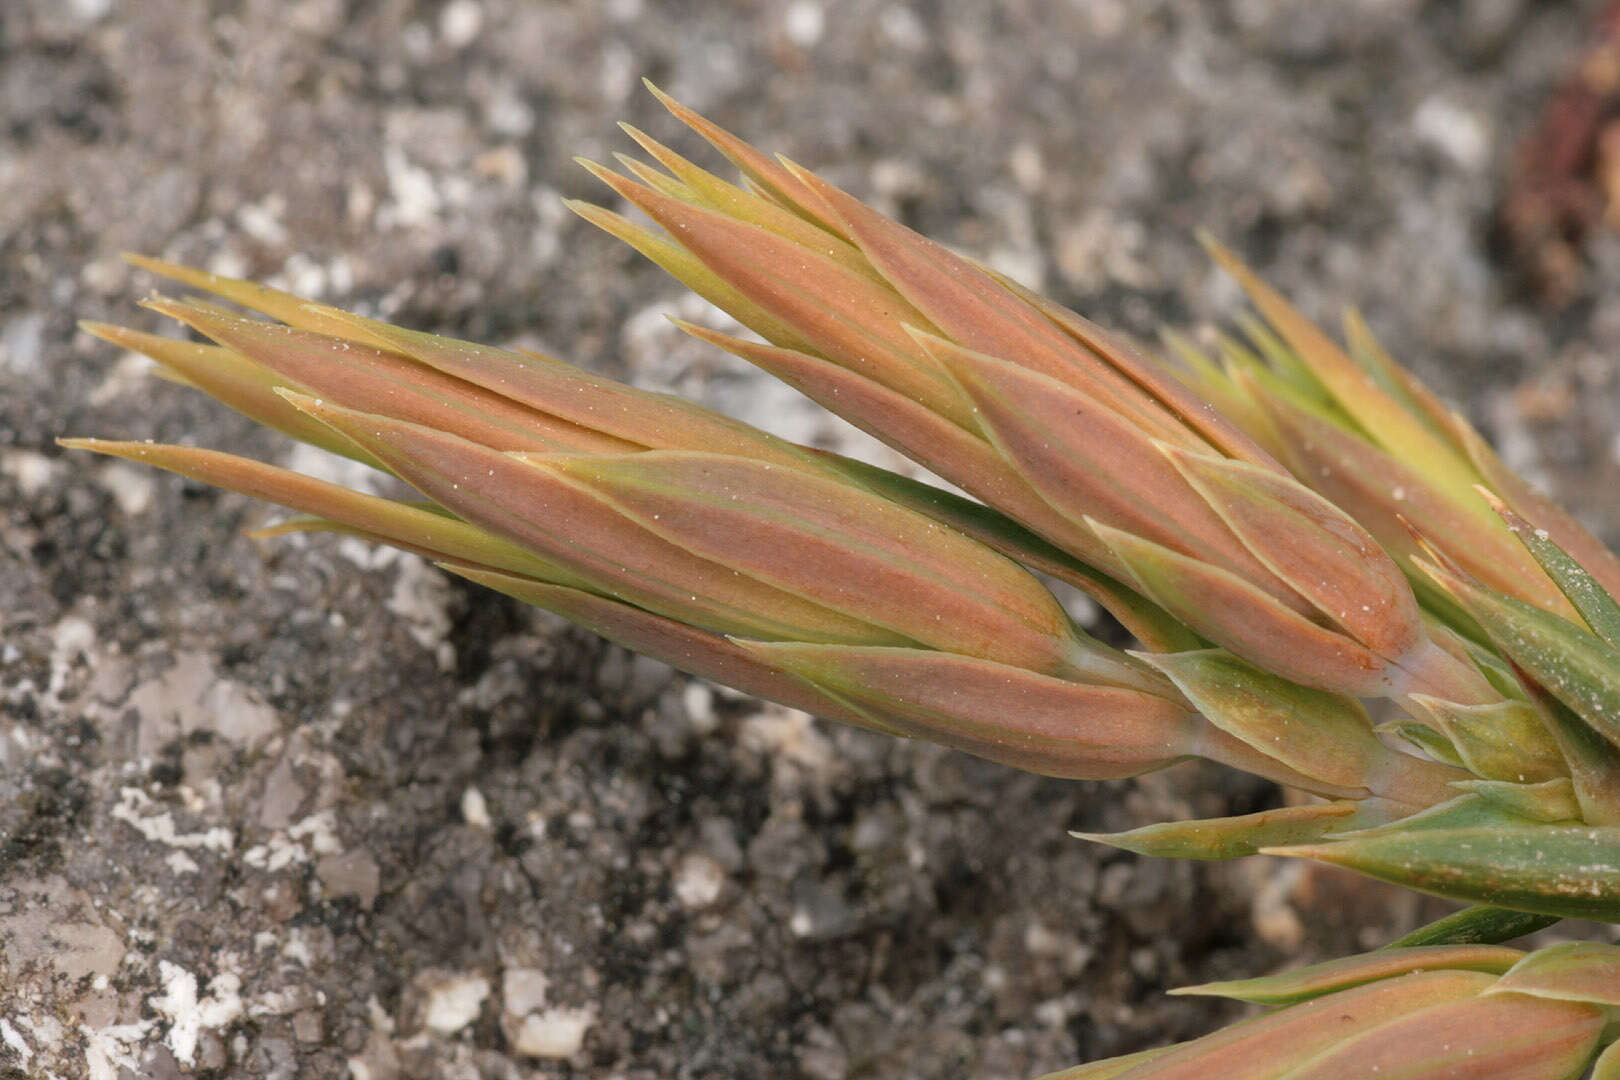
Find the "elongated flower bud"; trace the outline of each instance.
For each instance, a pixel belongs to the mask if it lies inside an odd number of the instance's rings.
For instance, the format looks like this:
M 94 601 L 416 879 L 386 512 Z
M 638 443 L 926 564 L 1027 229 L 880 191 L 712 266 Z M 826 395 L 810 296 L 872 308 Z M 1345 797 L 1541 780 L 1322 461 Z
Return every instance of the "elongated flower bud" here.
M 1171 375 L 1083 320 L 889 220 L 808 171 L 786 161 L 766 167 L 759 152 L 671 103 L 672 110 L 744 167 L 766 196 L 726 185 L 639 131 L 633 136 L 670 174 L 626 160 L 631 177 L 587 163 L 591 171 L 665 230 L 662 237 L 598 209 L 575 209 L 649 255 L 767 339 L 766 344 L 690 329 L 766 369 L 1110 577 L 1124 579 L 1211 641 L 1314 687 L 1357 694 L 1425 692 L 1474 705 L 1500 699 L 1469 665 L 1429 640 L 1412 588 L 1373 535 L 1289 476 L 1268 451 L 1214 412 Z M 1416 447 L 1439 439 L 1392 413 L 1382 429 Z M 1291 660 L 1286 638 L 1314 641 Z M 1342 363 L 1329 369 L 1358 386 Z M 1467 466 L 1448 444 L 1458 476 Z

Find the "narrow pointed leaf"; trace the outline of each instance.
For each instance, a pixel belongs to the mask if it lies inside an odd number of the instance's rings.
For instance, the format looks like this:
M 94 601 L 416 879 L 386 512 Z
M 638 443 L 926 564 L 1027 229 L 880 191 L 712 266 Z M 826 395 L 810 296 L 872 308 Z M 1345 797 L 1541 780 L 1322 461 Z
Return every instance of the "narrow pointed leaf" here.
M 1620 921 L 1620 827 L 1491 826 L 1401 831 L 1303 846 L 1268 849 L 1268 854 L 1316 859 L 1429 894 L 1495 906 L 1564 917 Z
M 1540 688 L 1531 685 L 1532 698 L 1565 759 L 1583 821 L 1598 825 L 1620 825 L 1620 747 L 1602 736 L 1572 710 Z
M 536 466 L 559 472 L 604 499 L 642 527 L 689 552 L 813 602 L 934 647 L 1053 673 L 1066 672 L 1073 643 L 1067 618 L 1051 594 L 1021 567 L 937 522 L 846 484 L 761 463 L 709 454 L 651 452 L 627 456 L 545 457 Z
M 1036 1080 L 1110 1080 L 1177 1048 L 1173 1046 L 1160 1047 L 1089 1063 L 1047 1074 Z
M 556 360 L 415 331 L 340 312 L 332 318 L 349 321 L 363 334 L 419 363 L 504 396 L 530 408 L 633 447 L 699 450 L 730 454 L 790 466 L 808 466 L 811 460 L 807 450 L 673 395 L 640 390 Z
M 1152 359 L 1117 334 L 1108 331 L 1084 317 L 1002 275 L 987 270 L 1003 286 L 1035 308 L 1100 359 L 1129 379 L 1221 454 L 1281 472 L 1283 467 L 1222 409 L 1188 387 L 1170 368 Z
M 1501 650 L 1554 697 L 1566 704 L 1615 745 L 1620 747 L 1620 651 L 1608 646 L 1592 634 L 1560 618 L 1518 600 L 1481 587 L 1439 567 L 1427 564 L 1424 568 L 1471 612 Z
M 1124 688 L 1071 682 L 971 657 L 912 649 L 846 647 L 780 642 L 738 642 L 765 663 L 793 673 L 909 734 L 1036 773 L 1076 779 L 1121 778 L 1159 769 L 1197 755 L 1334 798 L 1352 794 L 1299 775 L 1219 731 L 1180 704 L 1158 696 Z
M 1342 830 L 1329 839 L 1347 841 L 1395 835 L 1408 835 L 1422 831 L 1438 831 L 1453 832 L 1470 829 L 1527 827 L 1540 824 L 1539 818 L 1516 813 L 1511 806 L 1471 791 L 1462 791 L 1451 798 L 1394 821 L 1354 831 Z M 1463 780 L 1457 782 L 1458 787 L 1469 782 Z
M 1387 945 L 1386 950 L 1434 945 L 1493 944 L 1511 940 L 1546 928 L 1560 922 L 1558 917 L 1483 906 L 1471 906 L 1419 928 Z
M 839 474 L 881 496 L 940 521 L 1035 570 L 1077 587 L 1111 613 L 1127 630 L 1154 651 L 1178 651 L 1200 647 L 1202 643 L 1167 612 L 1119 582 L 1101 573 L 994 509 L 936 487 L 850 458 L 832 458 L 831 465 Z
M 1339 403 L 1391 454 L 1419 469 L 1440 490 L 1468 491 L 1480 478 L 1468 461 L 1382 390 L 1375 379 L 1302 314 L 1207 234 L 1201 238 L 1213 258 L 1240 283 L 1252 302 Z
M 1612 647 L 1620 648 L 1620 605 L 1590 573 L 1556 543 L 1546 530 L 1536 528 L 1491 492 L 1481 487 L 1481 493 L 1572 604 L 1590 629 Z
M 772 341 L 787 347 L 810 348 L 809 344 L 785 322 L 772 316 L 709 268 L 687 249 L 630 221 L 617 213 L 581 200 L 564 200 L 565 207 L 593 225 L 631 247 L 696 294 Z
M 807 171 L 798 177 L 836 211 L 846 233 L 892 286 L 943 332 L 943 336 L 966 349 L 1007 360 L 1060 381 L 1107 410 L 1132 418 L 1159 437 L 1185 445 L 1205 445 L 1155 400 L 1076 341 L 974 264 L 887 218 Z
M 1421 706 L 1449 740 L 1466 767 L 1475 774 L 1489 779 L 1533 783 L 1569 775 L 1567 763 L 1535 707 L 1526 701 L 1508 700 L 1482 705 L 1461 705 L 1430 696 L 1413 694 L 1411 700 Z
M 1505 465 L 1490 446 L 1461 415 L 1453 413 L 1451 418 L 1453 430 L 1459 442 L 1466 447 L 1471 461 L 1482 477 L 1483 485 L 1494 493 L 1536 529 L 1545 530 L 1551 540 L 1580 564 L 1611 596 L 1620 596 L 1620 560 L 1571 515 L 1552 500 L 1539 492 Z
M 635 449 L 635 445 L 542 413 L 491 391 L 390 352 L 361 343 L 252 319 L 231 317 L 171 301 L 154 300 L 145 305 L 181 321 L 284 378 L 301 391 L 351 408 L 382 412 L 401 420 L 457 432 L 461 436 L 500 450 L 565 450 L 607 452 Z
M 1447 783 L 1463 774 L 1391 751 L 1374 736 L 1365 709 L 1355 699 L 1304 687 L 1258 668 L 1221 649 L 1142 656 L 1171 678 L 1188 698 L 1213 724 L 1300 772 L 1343 787 L 1365 787 L 1380 795 L 1424 806 L 1448 797 Z
M 1336 829 L 1354 827 L 1361 821 L 1359 810 L 1368 804 L 1364 801 L 1344 801 L 1279 808 L 1240 816 L 1153 824 L 1118 833 L 1100 834 L 1071 831 L 1070 836 L 1153 857 L 1221 860 L 1257 854 L 1261 848 L 1311 842 Z
M 1375 952 L 1332 960 L 1270 976 L 1181 987 L 1168 991 L 1172 995 L 1218 996 L 1263 1005 L 1289 1005 L 1364 984 L 1421 971 L 1456 970 L 1503 974 L 1526 957 L 1524 951 L 1497 946 L 1465 945 L 1444 945 Z
M 461 517 L 562 565 L 600 590 L 633 604 L 719 632 L 888 644 L 905 639 L 793 596 L 690 553 L 625 520 L 618 511 L 555 474 L 448 433 L 289 395 L 289 400 L 385 461 L 397 475 Z
M 763 153 L 706 118 L 675 101 L 649 81 L 644 80 L 644 85 L 676 118 L 696 132 L 729 159 L 756 186 L 805 219 L 837 235 L 842 235 L 837 221 L 815 194 L 777 160 Z
M 1424 1009 L 1452 1003 L 1472 1001 L 1495 980 L 1493 976 L 1481 972 L 1431 971 L 1371 983 L 1291 1006 L 1228 1027 L 1197 1040 L 1185 1043 L 1129 1072 L 1118 1074 L 1125 1080 L 1273 1080 L 1361 1032 Z
M 1488 993 L 1515 993 L 1550 999 L 1581 1002 L 1620 1008 L 1620 946 L 1593 942 L 1569 942 L 1545 948 L 1523 957 Z
M 219 451 L 141 442 L 117 442 L 93 439 L 64 439 L 61 444 L 69 448 L 89 450 L 164 469 L 189 478 L 343 524 L 377 540 L 438 560 L 448 559 L 498 569 L 508 573 L 575 585 L 583 583 L 562 567 L 465 522 L 428 510 L 356 491 L 290 471 Z
M 744 222 L 661 194 L 599 167 L 595 174 L 655 220 L 711 270 L 773 318 L 785 323 L 814 351 L 912 397 L 966 425 L 969 421 L 967 409 L 947 380 L 912 341 L 904 326 L 928 327 L 932 324 L 900 295 L 814 251 Z M 792 348 L 793 342 L 775 342 Z
M 633 126 L 621 123 L 621 128 L 690 191 L 694 198 L 710 208 L 766 230 L 822 254 L 852 270 L 876 281 L 882 278 L 855 246 L 822 227 L 810 223 L 792 211 L 713 175 Z
M 1286 1080 L 1344 1080 L 1349 1077 L 1377 1077 L 1381 1080 L 1562 1080 L 1577 1075 L 1596 1048 L 1605 1023 L 1602 1011 L 1592 1006 L 1508 996 L 1493 996 L 1431 1007 L 1357 1033 L 1286 1075 Z
M 1095 522 L 1091 525 L 1108 544 L 1140 590 L 1202 637 L 1224 647 L 1260 667 L 1307 686 L 1355 696 L 1376 696 L 1383 689 L 1384 662 L 1359 643 L 1309 621 L 1236 575 L 1138 537 Z
M 83 323 L 82 328 L 103 340 L 146 355 L 189 386 L 208 394 L 249 418 L 300 441 L 380 469 L 380 463 L 320 423 L 299 412 L 274 392 L 277 385 L 306 390 L 310 389 L 224 346 L 185 341 L 144 333 L 109 324 Z
M 331 316 L 340 313 L 335 309 L 260 283 L 220 275 L 155 258 L 126 253 L 121 258 L 135 266 L 229 300 L 250 310 L 262 313 L 289 325 L 311 332 L 345 336 L 340 325 L 331 321 Z
M 1343 332 L 1347 350 L 1352 359 L 1371 376 L 1381 391 L 1400 405 L 1406 413 L 1426 427 L 1431 434 L 1445 442 L 1460 453 L 1465 452 L 1454 441 L 1448 424 L 1442 420 L 1446 410 L 1435 411 L 1439 404 L 1414 392 L 1414 380 L 1410 379 L 1378 341 L 1360 311 L 1354 307 L 1347 307 L 1343 315 Z
M 1479 579 L 1494 588 L 1556 612 L 1572 611 L 1549 579 L 1505 529 L 1463 500 L 1475 500 L 1474 493 L 1439 490 L 1413 467 L 1356 434 L 1272 393 L 1256 388 L 1255 397 L 1283 440 L 1285 458 L 1300 480 L 1326 496 L 1368 530 L 1400 562 L 1419 551 L 1410 529 L 1442 542 L 1448 554 Z
M 1422 631 L 1417 602 L 1400 570 L 1369 533 L 1331 503 L 1290 479 L 1245 463 L 1167 449 L 1163 451 L 1258 560 L 1322 613 L 1375 653 L 1397 659 L 1415 645 Z
M 1075 683 L 972 657 L 924 650 L 813 645 L 799 643 L 738 641 L 738 645 L 765 664 L 792 673 L 819 689 L 855 703 L 910 734 L 1033 771 L 1072 778 L 1118 778 L 1161 768 L 1200 753 L 1202 722 L 1186 709 L 1166 699 L 1124 689 Z
M 1491 780 L 1477 780 L 1457 781 L 1453 787 L 1477 795 L 1509 814 L 1539 822 L 1579 824 L 1583 821 L 1582 811 L 1570 779 L 1566 777 L 1533 784 L 1515 783 Z
M 685 323 L 677 324 L 688 333 L 749 361 L 957 486 L 986 501 L 1080 558 L 1107 558 L 1107 550 L 1089 529 L 1064 517 L 1048 504 L 983 437 L 962 427 L 910 397 L 820 357 L 738 338 Z
M 1000 452 L 1052 507 L 1075 523 L 1090 518 L 1233 570 L 1287 603 L 1292 594 L 1250 554 L 1163 455 L 1155 451 L 1153 440 L 1132 422 L 1055 379 L 937 338 L 926 338 L 929 351 L 947 366 L 974 403 L 979 426 Z
M 1422 724 L 1405 722 L 1390 722 L 1379 726 L 1376 730 L 1381 734 L 1393 734 L 1436 760 L 1460 769 L 1465 767 L 1463 760 L 1450 740 L 1443 734 Z
M 1224 369 L 1189 338 L 1172 330 L 1161 329 L 1161 342 L 1173 358 L 1171 363 L 1197 399 L 1205 402 L 1224 419 L 1241 430 L 1245 437 L 1275 457 L 1282 451 L 1264 414 L 1243 386 L 1236 383 Z M 1241 457 L 1224 444 L 1215 444 L 1229 456 Z M 1206 432 L 1205 439 L 1214 439 Z
M 533 605 L 554 612 L 614 642 L 683 670 L 753 695 L 839 721 L 865 727 L 864 719 L 799 680 L 764 663 L 729 639 L 590 592 L 452 563 L 441 563 L 446 570 Z

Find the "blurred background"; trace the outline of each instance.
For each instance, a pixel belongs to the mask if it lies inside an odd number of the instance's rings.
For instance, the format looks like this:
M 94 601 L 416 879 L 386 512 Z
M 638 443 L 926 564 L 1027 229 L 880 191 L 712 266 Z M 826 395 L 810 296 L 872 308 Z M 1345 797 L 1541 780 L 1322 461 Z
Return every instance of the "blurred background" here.
M 1059 783 L 838 728 L 697 684 L 401 556 L 331 539 L 245 540 L 272 512 L 229 494 L 54 448 L 62 433 L 197 442 L 364 484 L 75 330 L 82 317 L 158 327 L 135 303 L 158 283 L 118 260 L 129 249 L 255 278 L 424 330 L 540 349 L 651 388 L 674 390 L 805 441 L 858 452 L 871 447 L 725 356 L 678 335 L 662 315 L 725 321 L 560 205 L 605 194 L 570 158 L 632 149 L 614 121 L 628 120 L 703 162 L 717 163 L 640 88 L 643 76 L 769 151 L 783 151 L 905 222 L 1149 343 L 1160 324 L 1207 331 L 1241 309 L 1234 285 L 1211 271 L 1191 235 L 1206 226 L 1318 318 L 1358 304 L 1393 353 L 1470 413 L 1509 458 L 1609 537 L 1620 537 L 1614 417 L 1620 398 L 1620 208 L 1620 48 L 1609 3 L 1517 0 L 1010 0 L 999 5 L 881 0 L 527 2 L 519 0 L 7 0 L 0 8 L 0 1006 L 0 1076 L 485 1077 L 1019 1077 L 1202 1032 L 1233 1013 L 1162 990 L 1373 946 L 1444 908 L 1334 874 L 1252 860 L 1213 867 L 1140 862 L 1065 835 L 1276 805 L 1267 785 L 1196 766 L 1111 785 Z

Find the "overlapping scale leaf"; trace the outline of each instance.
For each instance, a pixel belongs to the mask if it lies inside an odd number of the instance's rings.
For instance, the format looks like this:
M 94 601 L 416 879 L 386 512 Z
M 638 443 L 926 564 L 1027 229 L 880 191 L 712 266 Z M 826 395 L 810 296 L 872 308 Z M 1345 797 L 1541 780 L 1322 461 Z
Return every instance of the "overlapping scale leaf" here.
M 1371 982 L 1421 971 L 1458 970 L 1503 974 L 1526 957 L 1523 951 L 1499 946 L 1443 945 L 1390 950 L 1331 960 L 1271 976 L 1196 985 L 1172 990 L 1170 994 L 1226 997 L 1261 1005 L 1289 1005 Z
M 1315 859 L 1425 893 L 1481 904 L 1564 917 L 1620 921 L 1620 828 L 1592 826 L 1553 826 L 1530 822 L 1523 824 L 1474 824 L 1392 829 L 1307 845 L 1270 848 L 1265 853 Z

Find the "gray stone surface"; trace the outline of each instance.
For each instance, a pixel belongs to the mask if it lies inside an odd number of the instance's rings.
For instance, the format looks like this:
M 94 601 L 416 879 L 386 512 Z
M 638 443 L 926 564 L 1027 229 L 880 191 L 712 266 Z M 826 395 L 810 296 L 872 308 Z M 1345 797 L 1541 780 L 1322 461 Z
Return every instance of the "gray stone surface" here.
M 78 317 L 156 325 L 134 302 L 155 284 L 117 260 L 129 248 L 249 275 L 427 330 L 540 348 L 649 386 L 673 388 L 803 438 L 848 447 L 848 435 L 724 358 L 679 340 L 658 313 L 691 309 L 678 288 L 561 209 L 560 196 L 601 196 L 569 157 L 630 148 L 612 124 L 622 118 L 700 154 L 637 86 L 643 74 L 769 149 L 784 151 L 914 225 L 1132 333 L 1229 316 L 1237 297 L 1199 255 L 1190 232 L 1207 225 L 1319 316 L 1358 302 L 1394 352 L 1471 410 L 1513 458 L 1613 536 L 1620 530 L 1612 424 L 1620 327 L 1620 240 L 1595 236 L 1584 294 L 1555 320 L 1517 294 L 1483 239 L 1513 146 L 1578 46 L 1599 3 L 1254 0 L 944 3 L 856 0 L 709 3 L 368 0 L 7 0 L 0 26 L 0 1075 L 322 1077 L 1017 1077 L 1202 1031 L 1229 1013 L 1161 990 L 1382 940 L 1420 915 L 1411 898 L 1301 868 L 1148 864 L 1091 850 L 1064 833 L 1266 805 L 1265 787 L 1200 767 L 1104 786 L 1058 783 L 841 729 L 692 684 L 533 612 L 351 541 L 243 539 L 268 512 L 234 496 L 53 447 L 62 432 L 194 442 L 288 463 L 311 459 L 74 329 Z

